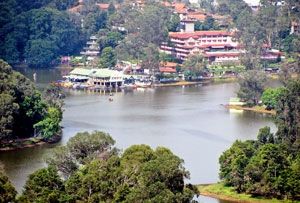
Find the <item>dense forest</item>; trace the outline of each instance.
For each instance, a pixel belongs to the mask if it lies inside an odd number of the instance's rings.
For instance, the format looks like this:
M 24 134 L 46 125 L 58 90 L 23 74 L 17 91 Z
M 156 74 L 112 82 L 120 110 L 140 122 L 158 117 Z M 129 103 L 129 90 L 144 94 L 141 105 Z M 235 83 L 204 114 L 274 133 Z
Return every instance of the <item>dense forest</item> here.
M 154 150 L 146 145 L 133 145 L 121 153 L 114 146 L 115 141 L 106 133 L 96 131 L 91 133 L 83 132 L 76 135 L 69 140 L 66 146 L 59 147 L 55 150 L 53 155 L 48 161 L 48 167 L 39 170 L 30 175 L 24 187 L 23 193 L 17 198 L 16 202 L 146 202 L 190 202 L 197 192 L 194 186 L 189 184 L 184 184 L 184 179 L 189 177 L 189 173 L 183 166 L 183 161 L 168 149 L 163 147 L 159 147 Z M 0 192 L 3 202 L 15 201 L 16 192 L 4 175 L 0 173 L 0 187 L 5 186 Z
M 79 4 L 78 0 L 71 0 L 59 1 L 55 0 L 31 1 L 10 0 L 1 2 L 0 35 L 0 57 L 11 64 L 26 64 L 32 67 L 49 67 L 57 65 L 61 56 L 77 55 L 91 35 L 96 35 L 101 38 L 98 42 L 101 50 L 100 59 L 96 63 L 97 67 L 111 68 L 116 64 L 116 60 L 139 61 L 143 67 L 150 67 L 157 70 L 160 61 L 159 44 L 168 41 L 168 32 L 180 31 L 180 19 L 178 14 L 173 12 L 169 7 L 163 6 L 162 1 L 146 1 L 142 10 L 134 5 L 134 1 L 108 1 L 94 0 L 84 1 L 81 11 L 74 13 L 67 10 Z M 300 38 L 298 34 L 291 34 L 291 23 L 300 21 L 298 0 L 288 0 L 282 5 L 277 1 L 261 1 L 261 7 L 256 11 L 252 10 L 250 6 L 243 1 L 225 0 L 218 0 L 216 5 L 210 0 L 201 0 L 199 6 L 208 13 L 226 16 L 230 19 L 225 26 L 225 29 L 236 30 L 236 38 L 246 50 L 241 59 L 241 64 L 248 69 L 260 69 L 271 65 L 260 57 L 266 45 L 284 52 L 287 60 L 278 65 L 287 66 L 291 69 L 296 69 L 295 62 L 299 61 L 299 51 Z M 209 30 L 222 29 L 209 14 L 204 22 L 195 22 L 195 30 Z M 95 3 L 109 3 L 108 10 L 100 10 Z M 168 56 L 168 61 L 174 61 L 174 57 Z M 193 9 L 193 5 L 186 2 L 189 8 Z M 201 66 L 202 70 L 208 66 Z M 122 27 L 123 31 L 118 30 Z
M 86 25 L 84 29 L 81 29 L 80 17 L 66 12 L 66 9 L 79 3 L 77 0 L 72 0 L 58 1 L 56 0 L 30 1 L 10 0 L 8 1 L 1 1 L 0 35 L 0 58 L 5 59 L 9 64 L 25 63 L 32 67 L 37 67 L 41 68 L 46 67 L 50 67 L 58 64 L 60 56 L 69 55 L 79 52 L 89 33 L 93 31 L 89 29 L 98 29 L 106 23 L 106 14 L 99 13 L 100 11 L 94 9 L 93 15 L 86 15 Z
M 60 92 L 56 87 L 50 87 L 45 90 L 44 96 L 39 92 L 31 81 L 21 74 L 13 70 L 7 63 L 0 59 L 0 139 L 0 147 L 5 147 L 5 143 L 9 142 L 13 140 L 35 136 L 41 137 L 46 140 L 50 139 L 60 131 L 60 122 L 62 118 L 62 109 L 61 111 L 62 104 Z
M 256 196 L 274 197 L 276 198 L 299 199 L 300 189 L 300 116 L 300 80 L 289 82 L 287 86 L 280 89 L 280 93 L 271 93 L 269 88 L 267 95 L 275 95 L 277 100 L 269 103 L 274 105 L 277 112 L 276 118 L 276 122 L 278 130 L 274 135 L 271 131 L 269 127 L 265 127 L 259 130 L 257 140 L 237 141 L 227 150 L 222 155 L 219 160 L 220 166 L 220 178 L 224 181 L 227 186 L 233 186 L 239 193 L 244 192 Z M 272 101 L 270 98 L 266 101 Z

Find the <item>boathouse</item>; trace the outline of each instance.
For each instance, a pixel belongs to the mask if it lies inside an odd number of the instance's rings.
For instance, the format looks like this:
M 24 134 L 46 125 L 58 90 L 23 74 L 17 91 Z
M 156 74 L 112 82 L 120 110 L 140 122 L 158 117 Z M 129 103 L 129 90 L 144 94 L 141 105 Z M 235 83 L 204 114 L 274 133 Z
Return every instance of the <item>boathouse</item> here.
M 83 79 L 87 80 L 83 82 L 87 82 L 88 84 L 93 86 L 97 88 L 117 88 L 122 86 L 123 84 L 123 77 L 124 77 L 123 73 L 115 70 L 105 69 L 95 69 L 79 68 L 75 68 L 75 69 L 71 71 L 69 75 L 68 75 L 64 77 L 70 79 L 70 81 L 79 81 Z

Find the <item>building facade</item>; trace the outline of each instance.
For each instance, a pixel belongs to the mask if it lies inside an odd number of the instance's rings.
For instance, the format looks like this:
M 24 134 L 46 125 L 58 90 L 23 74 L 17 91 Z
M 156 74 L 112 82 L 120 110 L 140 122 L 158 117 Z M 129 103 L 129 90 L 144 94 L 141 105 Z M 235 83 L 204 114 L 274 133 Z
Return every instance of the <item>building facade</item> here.
M 234 32 L 224 31 L 226 30 L 202 31 L 194 31 L 189 24 L 188 29 L 183 32 L 169 32 L 169 42 L 165 42 L 161 44 L 160 49 L 161 51 L 174 56 L 179 59 L 184 60 L 190 55 L 197 54 L 201 54 L 207 59 L 210 64 L 215 63 L 238 62 L 241 54 L 245 53 L 245 51 L 234 37 Z M 260 58 L 267 60 L 275 60 L 279 57 L 281 57 L 281 53 L 277 50 L 269 49 L 271 48 L 265 45 L 263 54 Z

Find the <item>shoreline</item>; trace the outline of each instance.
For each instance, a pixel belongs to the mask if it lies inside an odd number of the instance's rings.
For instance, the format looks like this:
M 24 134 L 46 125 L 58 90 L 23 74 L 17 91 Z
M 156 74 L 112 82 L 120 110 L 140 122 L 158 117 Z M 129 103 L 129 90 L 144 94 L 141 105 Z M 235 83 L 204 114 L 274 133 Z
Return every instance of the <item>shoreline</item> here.
M 234 105 L 230 105 L 228 104 L 223 106 L 225 106 L 225 108 L 229 109 L 242 110 L 249 111 L 257 113 L 261 113 L 273 115 L 276 115 L 276 111 L 274 110 L 267 110 L 262 107 L 259 106 L 249 107 Z
M 62 137 L 62 132 L 59 132 L 57 135 L 53 136 L 53 138 L 51 140 L 47 141 L 45 141 L 41 138 L 36 138 L 34 137 L 22 139 L 12 140 L 7 143 L 4 143 L 7 145 L 4 147 L 0 147 L 0 152 L 2 152 L 13 151 L 27 148 L 31 148 L 48 144 L 54 144 L 60 141 Z
M 196 185 L 200 194 L 201 195 L 221 200 L 229 201 L 237 203 L 300 203 L 300 201 L 296 200 L 289 200 L 269 199 L 261 197 L 252 197 L 251 195 L 243 193 L 238 193 L 234 191 L 233 187 L 227 187 L 222 183 L 214 183 L 212 184 L 202 184 Z

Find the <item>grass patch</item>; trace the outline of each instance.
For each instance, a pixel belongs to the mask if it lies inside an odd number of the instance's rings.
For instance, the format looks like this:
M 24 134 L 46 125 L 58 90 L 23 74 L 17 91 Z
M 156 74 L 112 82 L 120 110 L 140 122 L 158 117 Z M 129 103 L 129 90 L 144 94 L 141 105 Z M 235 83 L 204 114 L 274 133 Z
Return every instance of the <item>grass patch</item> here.
M 250 195 L 243 193 L 240 194 L 235 191 L 233 187 L 228 187 L 223 185 L 225 184 L 221 183 L 215 183 L 217 184 L 201 185 L 197 185 L 198 189 L 202 195 L 207 196 L 208 196 L 224 200 L 227 200 L 235 202 L 246 203 L 300 203 L 300 201 L 283 200 L 273 199 L 267 199 L 259 197 L 253 197 Z

